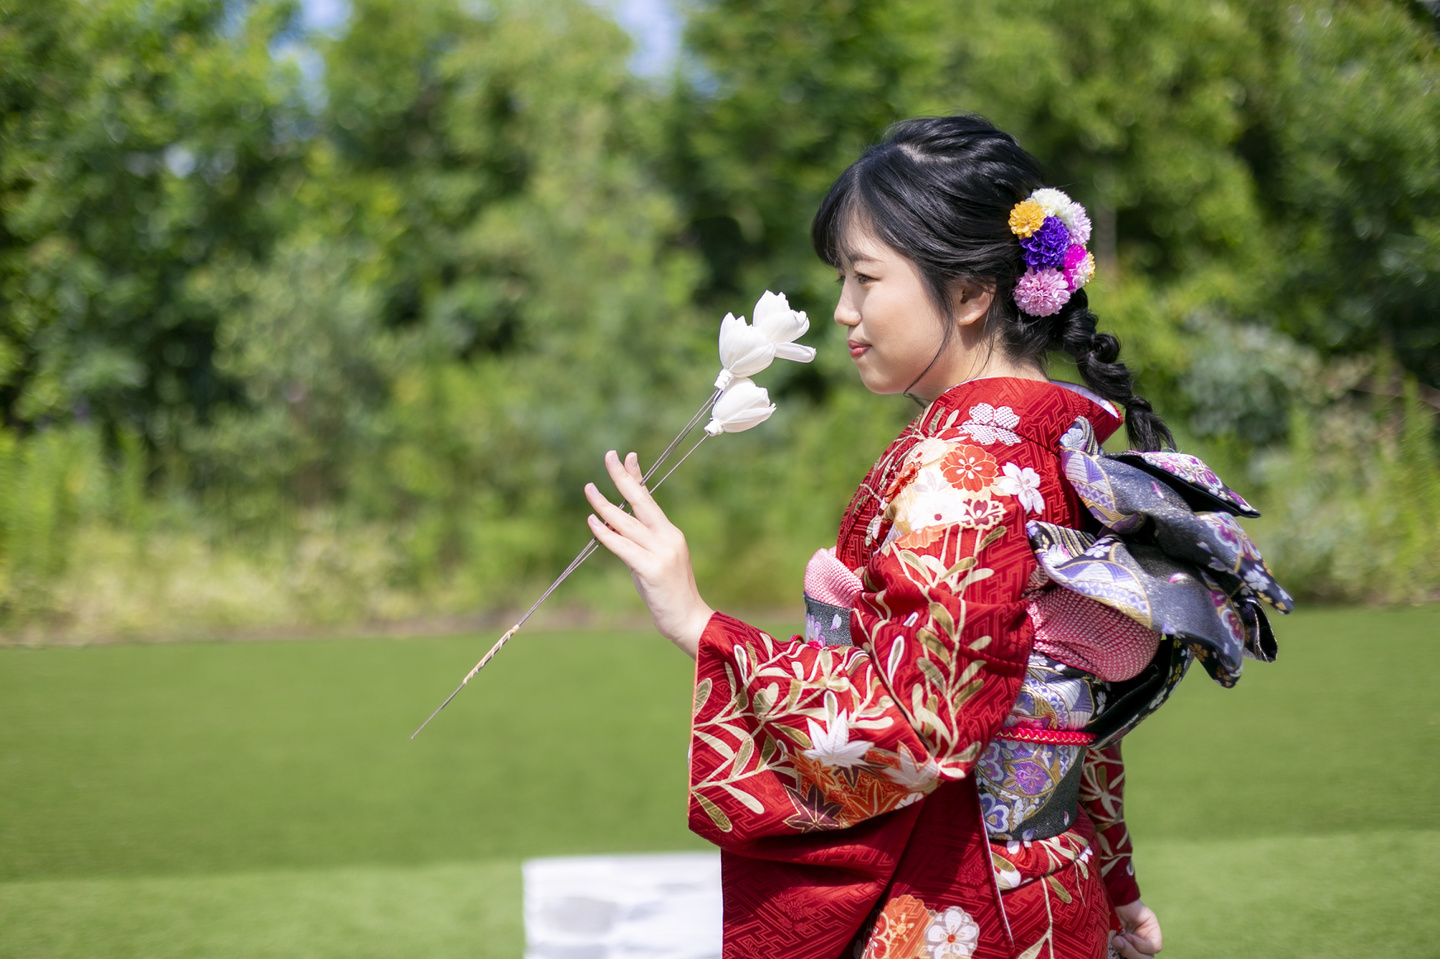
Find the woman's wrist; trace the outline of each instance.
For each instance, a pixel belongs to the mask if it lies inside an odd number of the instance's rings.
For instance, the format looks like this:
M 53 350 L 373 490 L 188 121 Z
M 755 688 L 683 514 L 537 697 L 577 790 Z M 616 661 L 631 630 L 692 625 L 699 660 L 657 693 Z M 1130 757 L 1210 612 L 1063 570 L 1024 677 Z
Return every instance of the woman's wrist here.
M 704 632 L 716 612 L 701 600 L 671 632 L 665 632 L 666 638 L 693 659 L 698 657 L 699 644 Z

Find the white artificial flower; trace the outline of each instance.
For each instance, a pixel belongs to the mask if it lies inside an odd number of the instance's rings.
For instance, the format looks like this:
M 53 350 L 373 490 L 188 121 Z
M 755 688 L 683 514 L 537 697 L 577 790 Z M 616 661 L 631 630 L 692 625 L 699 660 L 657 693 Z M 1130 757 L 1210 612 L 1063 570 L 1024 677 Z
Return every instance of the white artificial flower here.
M 792 342 L 809 330 L 809 323 L 805 312 L 790 309 L 785 295 L 766 291 L 756 303 L 753 325 L 747 324 L 744 317 L 736 317 L 729 313 L 722 319 L 719 338 L 719 348 L 722 370 L 715 383 L 715 388 L 723 390 L 736 378 L 752 376 L 766 369 L 777 357 L 798 362 L 811 362 L 816 355 L 813 348 Z
M 1060 211 L 1059 216 L 1066 227 L 1072 243 L 1077 243 L 1083 246 L 1089 243 L 1092 233 L 1092 223 L 1082 204 L 1073 201 L 1066 210 Z
M 1029 512 L 1041 512 L 1044 508 L 1044 501 L 1039 489 L 1041 478 L 1035 470 L 1029 467 L 1020 467 L 1013 463 L 1007 463 L 1002 466 L 1003 475 L 996 482 L 997 487 L 1003 494 L 1017 497 L 1021 505 Z
M 802 311 L 791 310 L 785 295 L 766 291 L 757 302 L 754 309 L 754 328 L 760 331 L 776 348 L 776 357 L 799 362 L 811 362 L 815 356 L 815 349 L 792 342 L 809 331 L 808 316 Z
M 721 323 L 719 337 L 719 354 L 723 369 L 715 383 L 716 389 L 724 390 L 737 378 L 748 377 L 764 370 L 772 363 L 776 355 L 776 346 L 762 331 L 747 324 L 743 316 L 738 318 L 727 312 Z
M 807 720 L 809 735 L 814 747 L 802 751 L 803 755 L 827 767 L 848 768 L 863 764 L 865 755 L 872 745 L 862 740 L 850 741 L 848 713 L 841 711 L 829 722 L 828 729 L 820 727 L 814 720 Z
M 712 417 L 704 431 L 711 436 L 717 436 L 723 432 L 735 433 L 750 429 L 769 418 L 777 408 L 769 401 L 768 392 L 748 378 L 733 378 L 711 410 Z
M 978 944 L 979 926 L 971 916 L 960 907 L 952 906 L 937 915 L 926 931 L 926 946 L 931 959 L 970 959 Z
M 1062 217 L 1062 214 L 1068 214 L 1072 199 L 1062 191 L 1052 188 L 1043 188 L 1031 194 L 1030 199 L 1040 205 L 1047 216 Z

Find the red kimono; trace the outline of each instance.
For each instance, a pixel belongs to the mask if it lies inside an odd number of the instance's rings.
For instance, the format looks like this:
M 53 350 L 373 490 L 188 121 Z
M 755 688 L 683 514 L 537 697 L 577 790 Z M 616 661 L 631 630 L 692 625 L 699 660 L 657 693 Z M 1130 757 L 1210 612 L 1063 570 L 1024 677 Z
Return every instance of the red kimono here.
M 987 838 L 971 770 L 1015 703 L 1031 652 L 1033 632 L 1022 598 L 1037 566 L 1024 529 L 1028 519 L 1079 528 L 1083 510 L 1060 471 L 1057 440 L 1079 415 L 1087 418 L 1103 440 L 1121 421 L 1079 392 L 1052 383 L 992 377 L 957 385 L 931 404 L 886 451 L 858 489 L 840 528 L 836 557 L 861 574 L 864 586 L 851 617 L 852 647 L 781 641 L 723 614 L 714 615 L 699 644 L 691 743 L 690 824 L 723 850 L 725 957 L 985 959 L 1100 959 L 1118 905 L 1137 899 L 1121 805 L 1122 770 L 1118 748 L 1088 753 L 1074 827 L 1050 839 L 992 844 Z

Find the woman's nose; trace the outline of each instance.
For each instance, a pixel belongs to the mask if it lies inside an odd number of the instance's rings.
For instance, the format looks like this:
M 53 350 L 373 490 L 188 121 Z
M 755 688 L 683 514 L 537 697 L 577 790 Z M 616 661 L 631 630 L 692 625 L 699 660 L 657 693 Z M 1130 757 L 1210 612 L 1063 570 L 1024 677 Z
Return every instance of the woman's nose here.
M 843 287 L 834 312 L 834 320 L 837 324 L 847 327 L 854 327 L 860 322 L 861 316 L 849 291 L 849 283 Z

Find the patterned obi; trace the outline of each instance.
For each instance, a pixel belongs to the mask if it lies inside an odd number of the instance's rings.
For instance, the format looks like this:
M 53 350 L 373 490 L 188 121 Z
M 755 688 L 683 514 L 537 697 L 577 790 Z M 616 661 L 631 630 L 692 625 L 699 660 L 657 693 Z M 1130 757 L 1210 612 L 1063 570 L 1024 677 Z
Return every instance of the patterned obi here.
M 827 645 L 852 646 L 853 642 L 850 634 L 850 614 L 862 586 L 860 578 L 837 559 L 833 548 L 818 550 L 807 564 L 804 587 L 804 598 L 806 613 L 804 638 L 808 641 L 821 642 Z
M 1091 674 L 1040 653 L 1032 653 L 1018 700 L 997 736 L 988 745 L 977 765 L 980 805 L 991 840 L 1038 840 L 1050 838 L 1071 828 L 1077 816 L 1079 791 L 1087 740 L 1093 738 L 1082 731 L 1105 706 L 1105 685 Z
M 1045 840 L 1069 830 L 1076 818 L 1085 750 L 1110 745 L 1162 705 L 1196 659 L 1222 687 L 1238 682 L 1245 658 L 1273 662 L 1278 649 L 1264 609 L 1286 613 L 1294 606 L 1234 517 L 1260 515 L 1197 458 L 1173 451 L 1105 453 L 1086 418 L 1077 419 L 1061 439 L 1059 453 L 1065 478 L 1090 515 L 1084 530 L 1031 521 L 1026 529 L 1039 566 L 1027 593 L 1036 642 L 1017 703 L 979 759 L 977 781 L 982 812 L 992 840 Z M 850 646 L 850 611 L 861 588 L 860 579 L 836 559 L 833 550 L 820 550 L 805 572 L 806 640 Z

